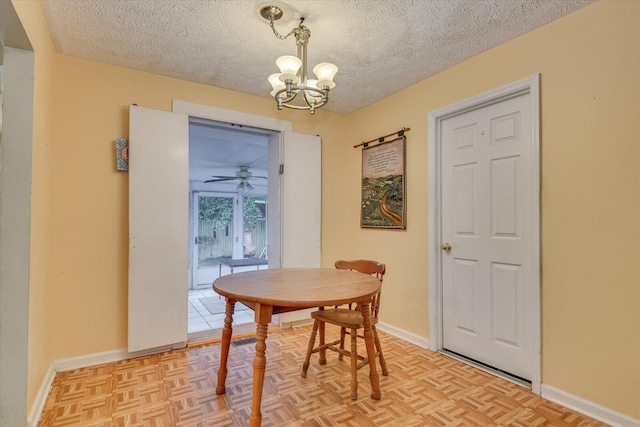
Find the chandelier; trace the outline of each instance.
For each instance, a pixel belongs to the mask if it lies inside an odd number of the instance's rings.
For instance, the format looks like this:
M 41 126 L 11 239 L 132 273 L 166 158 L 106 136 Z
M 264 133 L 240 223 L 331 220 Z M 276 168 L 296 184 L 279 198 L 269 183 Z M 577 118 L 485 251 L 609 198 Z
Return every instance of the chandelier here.
M 312 69 L 318 79 L 307 79 L 307 47 L 310 37 L 310 30 L 303 25 L 304 17 L 300 18 L 300 23 L 284 36 L 278 33 L 274 26 L 274 22 L 282 17 L 284 11 L 276 6 L 266 6 L 260 10 L 261 16 L 269 21 L 273 33 L 281 40 L 286 40 L 291 34 L 295 36 L 297 48 L 297 56 L 288 55 L 280 57 L 275 61 L 281 72 L 271 74 L 268 79 L 273 89 L 271 93 L 277 103 L 277 107 L 280 111 L 285 107 L 300 110 L 308 110 L 313 115 L 316 109 L 322 107 L 328 103 L 329 91 L 336 86 L 333 79 L 338 70 L 336 65 L 329 63 L 320 63 Z

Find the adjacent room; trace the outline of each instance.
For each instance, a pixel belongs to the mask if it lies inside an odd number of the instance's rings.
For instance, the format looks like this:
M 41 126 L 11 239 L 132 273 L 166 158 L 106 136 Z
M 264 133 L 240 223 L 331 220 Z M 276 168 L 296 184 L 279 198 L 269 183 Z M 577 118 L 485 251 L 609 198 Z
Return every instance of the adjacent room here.
M 237 1 L 11 0 L 0 2 L 0 237 L 0 425 L 5 426 L 112 425 L 318 426 L 571 425 L 640 427 L 640 270 L 636 265 L 640 235 L 640 145 L 635 131 L 640 109 L 640 1 L 631 0 Z

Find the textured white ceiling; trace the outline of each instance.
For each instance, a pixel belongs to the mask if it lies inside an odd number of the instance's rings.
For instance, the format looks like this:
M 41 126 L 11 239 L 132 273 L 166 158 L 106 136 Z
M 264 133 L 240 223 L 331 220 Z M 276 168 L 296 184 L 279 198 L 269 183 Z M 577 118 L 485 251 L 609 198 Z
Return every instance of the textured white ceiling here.
M 335 89 L 330 93 L 331 102 L 325 109 L 343 113 L 352 112 L 477 54 L 534 29 L 588 4 L 594 0 L 292 0 L 285 3 L 245 0 L 43 0 L 43 6 L 57 50 L 62 53 L 266 97 L 271 89 L 266 77 L 277 70 L 274 59 L 285 54 L 295 55 L 296 48 L 294 39 L 280 40 L 273 35 L 267 22 L 257 14 L 262 5 L 277 4 L 285 8 L 285 16 L 275 26 L 282 33 L 288 33 L 303 15 L 312 35 L 308 49 L 309 68 L 320 62 L 334 62 L 339 68 Z

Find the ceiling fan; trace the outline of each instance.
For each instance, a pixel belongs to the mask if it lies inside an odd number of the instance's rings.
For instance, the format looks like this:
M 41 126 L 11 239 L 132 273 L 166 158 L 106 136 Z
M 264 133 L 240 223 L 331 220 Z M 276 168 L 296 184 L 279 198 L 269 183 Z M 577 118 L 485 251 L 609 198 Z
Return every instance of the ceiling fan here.
M 253 176 L 252 172 L 249 171 L 249 166 L 240 166 L 239 168 L 240 170 L 235 173 L 235 176 L 212 176 L 213 179 L 207 180 L 203 183 L 216 182 L 221 182 L 226 181 L 239 180 L 240 182 L 238 185 L 237 190 L 240 191 L 244 190 L 249 191 L 253 190 L 253 186 L 249 182 L 249 180 L 260 179 L 269 179 L 264 176 Z

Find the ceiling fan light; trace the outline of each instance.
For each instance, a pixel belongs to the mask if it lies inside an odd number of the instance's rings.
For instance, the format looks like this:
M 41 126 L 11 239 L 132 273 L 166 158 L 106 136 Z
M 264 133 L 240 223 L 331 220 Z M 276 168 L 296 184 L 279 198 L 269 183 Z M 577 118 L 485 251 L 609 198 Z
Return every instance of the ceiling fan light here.
M 240 193 L 244 191 L 245 189 L 245 182 L 243 181 L 241 181 L 236 188 L 236 191 Z
M 339 68 L 335 64 L 327 63 L 321 63 L 316 65 L 313 69 L 314 73 L 318 79 L 317 85 L 321 90 L 325 87 L 331 89 L 336 86 L 333 80 Z
M 248 192 L 252 191 L 254 188 L 249 182 L 245 182 L 245 190 Z
M 290 80 L 294 83 L 298 83 L 298 79 L 297 75 L 298 71 L 302 65 L 302 61 L 298 58 L 294 56 L 288 55 L 279 57 L 276 61 L 276 64 L 279 68 L 281 72 L 279 78 L 281 82 L 286 82 Z

